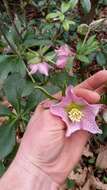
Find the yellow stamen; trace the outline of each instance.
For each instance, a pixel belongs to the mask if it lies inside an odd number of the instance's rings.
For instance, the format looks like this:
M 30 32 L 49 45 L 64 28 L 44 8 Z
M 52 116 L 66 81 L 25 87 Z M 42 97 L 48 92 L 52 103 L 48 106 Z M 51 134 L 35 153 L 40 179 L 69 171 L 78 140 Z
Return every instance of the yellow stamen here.
M 81 111 L 77 108 L 72 108 L 68 113 L 68 115 L 71 121 L 76 122 L 80 122 L 81 118 L 85 115 L 81 112 L 83 111 Z

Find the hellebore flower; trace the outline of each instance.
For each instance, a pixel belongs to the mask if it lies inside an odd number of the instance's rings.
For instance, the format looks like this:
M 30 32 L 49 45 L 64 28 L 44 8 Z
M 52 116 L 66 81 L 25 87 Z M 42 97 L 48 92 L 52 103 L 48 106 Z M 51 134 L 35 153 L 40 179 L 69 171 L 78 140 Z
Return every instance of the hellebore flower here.
M 55 51 L 57 55 L 57 59 L 58 57 L 56 64 L 57 67 L 61 69 L 62 69 L 66 66 L 68 57 L 71 56 L 75 56 L 75 53 L 69 49 L 71 48 L 67 47 L 69 46 L 65 44 L 66 45 L 61 46 L 59 49 L 55 50 Z
M 72 86 L 69 86 L 66 91 L 66 96 L 62 98 L 61 102 L 58 102 L 60 103 L 50 105 L 50 110 L 51 114 L 55 115 L 60 117 L 65 124 L 66 124 L 67 128 L 66 136 L 68 137 L 73 133 L 79 130 L 85 130 L 91 133 L 95 134 L 99 133 L 101 134 L 102 132 L 98 127 L 96 123 L 95 118 L 98 112 L 101 107 L 101 105 L 95 104 L 89 104 L 87 101 L 80 97 L 77 97 L 74 92 Z
M 41 63 L 35 64 L 30 64 L 29 67 L 31 71 L 29 72 L 32 74 L 36 73 L 37 72 L 38 72 L 47 76 L 48 76 L 49 69 L 52 68 L 50 65 L 45 62 Z

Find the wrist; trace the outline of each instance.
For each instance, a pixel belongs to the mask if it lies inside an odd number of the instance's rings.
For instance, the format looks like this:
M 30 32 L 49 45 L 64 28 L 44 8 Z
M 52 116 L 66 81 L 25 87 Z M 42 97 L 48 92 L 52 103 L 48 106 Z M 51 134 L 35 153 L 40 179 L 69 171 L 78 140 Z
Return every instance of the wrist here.
M 19 155 L 17 155 L 14 161 L 14 164 L 19 167 L 20 173 L 22 169 L 26 174 L 27 172 L 28 178 L 28 180 L 31 179 L 31 181 L 33 189 L 29 189 L 32 190 L 43 190 L 41 189 L 46 190 L 55 190 L 59 189 L 59 185 L 55 182 L 54 182 L 52 178 L 43 171 L 42 170 L 42 169 L 32 163 L 30 159 L 30 161 L 26 158 L 23 156 L 22 157 L 19 153 Z
M 59 189 L 59 185 L 56 183 L 46 174 L 39 168 L 31 163 L 27 160 L 23 158 L 18 155 L 12 163 L 11 165 L 7 171 L 2 178 L 0 182 L 0 190 L 2 186 L 2 190 L 12 190 L 10 189 L 19 190 L 53 190 L 57 190 Z

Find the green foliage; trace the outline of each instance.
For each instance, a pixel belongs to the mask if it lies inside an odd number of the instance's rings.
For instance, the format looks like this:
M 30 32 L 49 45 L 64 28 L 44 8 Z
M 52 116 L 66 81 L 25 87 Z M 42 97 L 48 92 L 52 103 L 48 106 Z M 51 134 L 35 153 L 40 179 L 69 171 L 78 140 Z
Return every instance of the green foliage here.
M 75 5 L 76 6 L 78 2 L 78 0 L 74 1 L 75 0 L 71 0 L 68 2 L 62 2 L 60 9 L 60 11 L 58 10 L 54 13 L 49 13 L 46 17 L 47 20 L 51 20 L 51 19 L 56 21 L 56 20 L 60 22 L 62 25 L 64 30 L 67 32 L 70 30 L 70 25 L 75 25 L 75 22 L 66 16 L 66 13 L 71 10 L 74 9 Z
M 5 157 L 12 151 L 14 146 L 15 146 L 15 141 L 16 143 L 15 138 L 16 138 L 15 135 L 15 129 L 16 121 L 14 120 L 11 122 L 7 122 L 7 123 L 2 125 L 1 127 L 0 125 L 0 160 L 1 160 Z
M 5 169 L 4 165 L 2 161 L 0 161 L 0 178 L 2 176 L 5 171 Z
M 89 13 L 91 9 L 91 1 L 89 0 L 81 0 L 81 4 L 85 13 Z
M 77 45 L 77 59 L 81 61 L 82 62 L 89 64 L 90 62 L 89 55 L 93 53 L 98 50 L 99 46 L 97 39 L 96 41 L 96 36 L 91 36 L 88 40 L 81 42 L 80 40 Z
M 104 54 L 105 53 L 99 52 L 98 52 L 96 56 L 97 63 L 101 66 L 105 66 L 106 64 L 106 58 Z
M 1 4 L 0 15 L 0 116 L 5 117 L 5 122 L 0 127 L 0 176 L 1 176 L 9 164 L 6 165 L 8 158 L 12 160 L 17 152 L 18 144 L 16 141 L 16 133 L 18 138 L 23 135 L 30 118 L 31 114 L 39 103 L 46 98 L 53 98 L 53 94 L 59 91 L 64 95 L 66 87 L 70 84 L 75 86 L 99 69 L 107 69 L 107 41 L 103 32 L 103 27 L 105 30 L 104 19 L 95 20 L 99 17 L 92 16 L 89 26 L 87 23 L 87 16 L 91 17 L 90 11 L 93 10 L 93 3 L 89 0 L 69 0 L 63 1 L 59 0 L 32 0 L 28 0 L 21 4 L 13 1 L 9 1 L 9 5 L 12 11 L 13 20 L 9 17 L 4 6 Z M 63 69 L 57 68 L 56 63 L 58 57 L 55 50 L 64 44 L 68 44 L 71 52 L 71 56 L 68 56 L 67 63 Z M 50 65 L 49 76 L 44 76 L 38 72 L 32 75 L 31 76 L 29 65 L 43 63 L 46 62 Z M 107 132 L 104 121 L 102 121 L 102 125 L 103 135 L 99 135 L 98 138 L 103 143 L 107 137 Z M 99 0 L 94 11 L 99 15 L 100 7 L 107 5 L 107 0 Z M 67 188 L 70 189 L 76 185 L 73 180 L 67 179 Z M 4 97 L 8 100 L 11 105 L 10 109 L 2 103 Z M 107 97 L 104 95 L 101 102 L 107 106 Z M 14 12 L 14 5 L 16 8 L 16 12 Z M 94 65 L 96 66 L 96 70 L 94 72 Z M 30 8 L 32 13 L 29 13 Z
M 67 189 L 73 189 L 75 186 L 75 182 L 71 179 L 67 178 Z
M 6 107 L 4 105 L 0 105 L 0 116 L 10 116 L 11 115 L 11 111 Z
M 11 55 L 0 55 L 0 79 L 2 80 L 6 79 L 9 73 L 19 72 L 22 76 L 25 76 L 26 72 L 25 66 L 22 60 L 16 56 L 14 55 L 15 56 Z

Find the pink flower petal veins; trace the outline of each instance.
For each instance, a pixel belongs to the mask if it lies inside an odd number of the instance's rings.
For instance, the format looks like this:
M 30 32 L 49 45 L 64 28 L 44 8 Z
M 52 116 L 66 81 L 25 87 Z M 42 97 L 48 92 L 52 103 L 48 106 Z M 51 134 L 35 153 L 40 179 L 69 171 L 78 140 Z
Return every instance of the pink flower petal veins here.
M 61 118 L 64 123 L 66 124 L 67 128 L 66 136 L 68 137 L 69 136 L 73 133 L 79 130 L 85 130 L 91 133 L 95 134 L 99 133 L 100 135 L 102 132 L 98 127 L 96 123 L 95 118 L 98 112 L 101 107 L 101 105 L 95 104 L 92 105 L 87 102 L 87 101 L 82 98 L 76 96 L 73 90 L 73 87 L 71 86 L 69 86 L 66 91 L 66 96 L 62 98 L 61 102 L 55 105 L 55 104 L 50 106 L 50 110 L 51 114 L 52 114 Z M 70 104 L 71 106 L 72 107 L 69 109 L 73 109 L 72 106 L 73 105 L 75 106 L 76 104 L 77 113 L 83 112 L 82 113 L 82 116 L 80 120 L 81 121 L 72 121 L 69 117 L 68 113 L 66 109 Z M 80 107 L 80 108 L 78 107 L 79 105 Z M 82 110 L 81 108 L 82 105 Z M 79 109 L 79 112 L 78 111 Z

